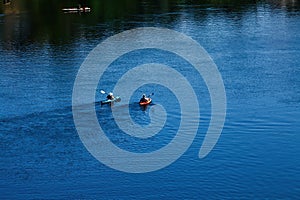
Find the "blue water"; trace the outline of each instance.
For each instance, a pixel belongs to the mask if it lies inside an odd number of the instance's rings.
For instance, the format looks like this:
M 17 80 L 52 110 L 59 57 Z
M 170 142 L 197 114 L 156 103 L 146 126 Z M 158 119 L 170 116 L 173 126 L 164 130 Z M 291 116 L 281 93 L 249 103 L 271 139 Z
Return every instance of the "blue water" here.
M 128 19 L 91 25 L 81 21 L 79 31 L 86 34 L 70 36 L 72 42 L 60 43 L 49 41 L 30 41 L 24 44 L 23 38 L 12 39 L 2 36 L 0 43 L 0 105 L 0 148 L 1 152 L 0 177 L 0 199 L 176 199 L 298 199 L 300 194 L 300 12 L 298 7 L 273 6 L 266 3 L 245 5 L 245 9 L 228 11 L 226 7 L 201 6 L 184 4 L 178 5 L 176 10 L 133 15 Z M 179 68 L 186 62 L 161 52 L 140 52 L 130 57 L 125 57 L 114 63 L 109 69 L 115 73 L 115 77 L 120 77 L 126 68 L 153 59 L 159 62 L 178 65 L 174 67 L 189 76 L 200 103 L 201 111 L 200 126 L 196 137 L 189 149 L 175 162 L 163 169 L 149 173 L 135 174 L 121 172 L 110 168 L 96 160 L 86 149 L 79 138 L 74 124 L 72 112 L 72 93 L 74 81 L 81 64 L 92 49 L 106 38 L 122 31 L 141 26 L 152 26 L 169 28 L 186 34 L 201 44 L 210 55 L 218 67 L 225 85 L 227 100 L 227 114 L 225 123 L 220 139 L 210 154 L 203 159 L 198 159 L 198 153 L 209 124 L 210 116 L 210 102 L 209 95 L 204 83 L 195 84 L 193 73 Z M 110 107 L 95 105 L 99 123 L 110 128 L 107 135 L 117 146 L 135 152 L 148 152 L 160 148 L 169 142 L 177 131 L 180 112 L 175 100 L 174 106 L 166 105 L 169 116 L 166 129 L 149 141 L 137 140 L 123 134 L 114 123 Z M 147 122 L 150 107 L 145 110 L 135 106 L 140 93 L 136 92 L 130 101 L 131 115 L 137 121 Z M 140 89 L 149 93 L 154 91 L 153 99 L 154 103 L 163 103 L 171 93 L 165 88 L 146 86 Z M 26 21 L 26 12 L 13 16 L 0 15 L 0 30 L 6 30 L 10 18 L 17 18 L 16 34 L 22 33 L 22 19 Z M 114 83 L 108 73 L 99 84 L 99 89 L 112 90 Z M 97 101 L 105 98 L 97 93 Z M 139 55 L 145 56 L 136 60 Z

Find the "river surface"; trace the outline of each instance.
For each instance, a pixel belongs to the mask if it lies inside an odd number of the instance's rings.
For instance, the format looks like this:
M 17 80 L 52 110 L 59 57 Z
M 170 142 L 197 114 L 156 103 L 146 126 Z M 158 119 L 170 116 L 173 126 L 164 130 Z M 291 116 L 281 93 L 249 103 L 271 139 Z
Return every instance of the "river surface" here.
M 203 3 L 190 3 L 162 1 L 159 5 L 149 1 L 126 3 L 115 6 L 107 2 L 97 4 L 92 1 L 86 1 L 92 8 L 91 13 L 61 13 L 61 8 L 76 5 L 69 1 L 49 5 L 50 10 L 55 8 L 52 15 L 42 3 L 33 2 L 35 6 L 24 5 L 17 0 L 9 5 L 1 5 L 0 22 L 0 180 L 0 199 L 298 199 L 300 195 L 300 9 L 299 1 L 249 1 L 237 3 L 217 4 L 210 0 Z M 193 87 L 199 103 L 200 113 L 199 129 L 191 145 L 181 157 L 162 169 L 146 173 L 127 173 L 110 168 L 92 156 L 83 144 L 79 136 L 73 119 L 72 104 L 72 92 L 77 73 L 84 60 L 95 47 L 109 37 L 127 30 L 140 27 L 151 27 L 166 28 L 183 33 L 199 43 L 208 52 L 221 74 L 225 87 L 227 103 L 225 124 L 219 139 L 212 151 L 205 158 L 199 159 L 198 154 L 209 125 L 211 114 L 211 102 L 209 93 L 205 83 L 194 70 L 186 70 L 187 62 L 172 53 L 150 49 L 131 52 L 112 63 L 99 82 L 95 96 L 96 102 L 106 98 L 99 90 L 112 91 L 117 80 L 128 70 L 138 65 L 154 62 L 172 66 L 187 77 Z M 143 153 L 157 150 L 168 144 L 175 136 L 180 123 L 180 106 L 175 94 L 167 88 L 160 85 L 146 85 L 137 89 L 130 98 L 129 103 L 118 102 L 113 105 L 120 117 L 127 107 L 134 122 L 143 126 L 151 123 L 149 115 L 158 111 L 150 107 L 159 104 L 165 107 L 167 117 L 165 125 L 158 135 L 145 139 L 139 139 L 123 133 L 115 123 L 111 107 L 107 105 L 101 106 L 98 102 L 94 105 L 99 123 L 106 132 L 107 137 L 118 147 L 130 152 Z M 152 94 L 153 104 L 146 108 L 139 107 L 137 102 L 143 92 Z M 191 119 L 187 123 L 194 123 L 197 119 Z M 144 72 L 145 77 L 153 72 Z M 171 77 L 167 76 L 160 77 L 167 80 Z

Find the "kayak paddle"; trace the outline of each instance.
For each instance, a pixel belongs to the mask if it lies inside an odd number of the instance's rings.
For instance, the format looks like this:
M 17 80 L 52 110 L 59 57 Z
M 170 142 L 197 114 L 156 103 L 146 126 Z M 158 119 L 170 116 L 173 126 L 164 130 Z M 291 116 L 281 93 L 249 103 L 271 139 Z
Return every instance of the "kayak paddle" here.
M 154 93 L 152 93 L 147 96 L 150 97 L 154 95 Z

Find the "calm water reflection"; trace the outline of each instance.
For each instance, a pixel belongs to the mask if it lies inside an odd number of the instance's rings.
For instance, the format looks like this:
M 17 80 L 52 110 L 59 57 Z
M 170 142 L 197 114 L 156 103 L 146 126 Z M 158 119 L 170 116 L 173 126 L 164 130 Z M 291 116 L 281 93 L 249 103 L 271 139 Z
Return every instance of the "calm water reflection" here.
M 300 178 L 300 125 L 300 5 L 299 1 L 195 1 L 119 1 L 115 2 L 86 0 L 79 2 L 92 8 L 91 13 L 63 13 L 60 8 L 77 6 L 78 1 L 38 1 L 34 0 L 20 1 L 15 0 L 9 5 L 0 5 L 0 146 L 1 150 L 0 181 L 0 198 L 7 199 L 81 198 L 86 199 L 101 198 L 142 199 L 164 198 L 197 199 L 207 198 L 220 199 L 228 198 L 265 199 L 299 198 Z M 90 51 L 103 40 L 121 31 L 143 26 L 152 26 L 169 28 L 186 34 L 201 44 L 213 58 L 223 78 L 226 90 L 228 106 L 226 123 L 220 139 L 215 148 L 205 159 L 200 160 L 197 156 L 210 120 L 210 99 L 205 84 L 196 82 L 193 78 L 193 71 L 185 71 L 179 66 L 187 64 L 165 53 L 164 57 L 159 54 L 132 55 L 115 64 L 121 71 L 114 71 L 118 77 L 131 65 L 152 61 L 172 63 L 189 76 L 197 93 L 201 110 L 201 119 L 200 128 L 193 144 L 180 159 L 165 169 L 147 174 L 127 174 L 115 171 L 101 164 L 88 153 L 78 137 L 72 117 L 71 100 L 73 85 L 78 69 Z M 179 109 L 175 106 L 169 106 L 170 120 L 166 131 L 149 141 L 137 141 L 121 134 L 115 126 L 107 133 L 113 142 L 124 149 L 146 152 L 159 148 L 171 140 L 177 128 L 173 122 L 178 122 Z M 109 128 L 114 124 L 109 107 L 96 106 L 99 121 Z M 133 101 L 131 113 L 137 120 L 147 118 L 148 113 L 136 108 Z M 153 98 L 157 103 L 164 103 L 168 98 L 162 93 L 155 91 Z M 109 77 L 101 81 L 104 90 L 113 90 Z M 103 96 L 97 94 L 96 98 L 100 100 Z

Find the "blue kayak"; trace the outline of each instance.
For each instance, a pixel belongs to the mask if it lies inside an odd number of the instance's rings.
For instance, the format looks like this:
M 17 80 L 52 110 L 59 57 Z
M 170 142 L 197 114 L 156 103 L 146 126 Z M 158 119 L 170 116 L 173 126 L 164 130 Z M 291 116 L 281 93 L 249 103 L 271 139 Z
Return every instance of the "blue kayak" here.
M 115 102 L 120 102 L 121 100 L 122 99 L 118 96 L 113 99 L 109 100 L 105 100 L 101 101 L 101 105 L 105 104 L 109 104 Z

